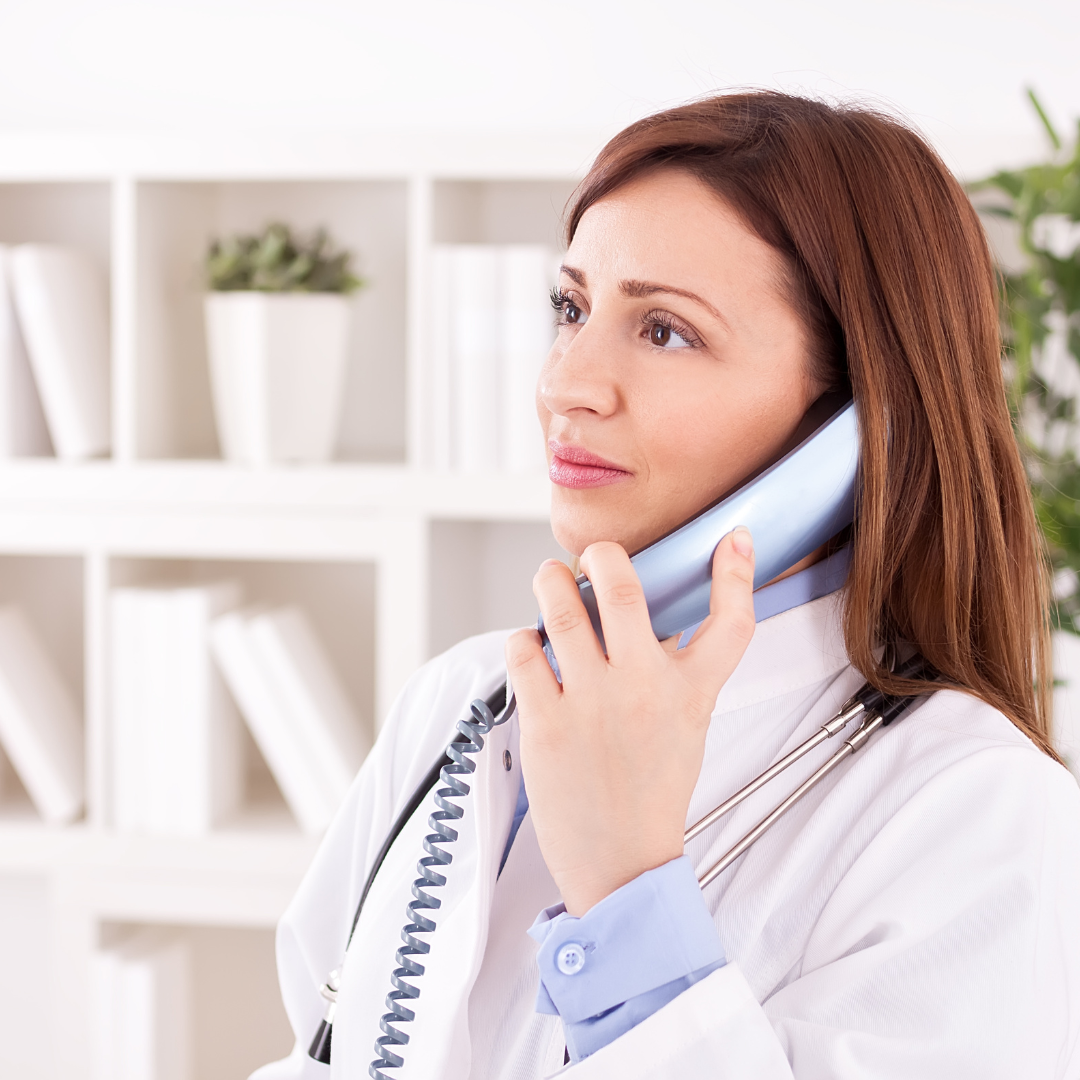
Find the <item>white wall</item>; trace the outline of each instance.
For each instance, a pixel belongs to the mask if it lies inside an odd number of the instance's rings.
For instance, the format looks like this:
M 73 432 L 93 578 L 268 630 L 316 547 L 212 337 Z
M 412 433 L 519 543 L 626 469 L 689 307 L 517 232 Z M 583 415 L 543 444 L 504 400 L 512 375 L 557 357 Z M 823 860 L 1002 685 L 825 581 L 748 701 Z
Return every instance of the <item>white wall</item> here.
M 997 0 L 821 0 L 780 0 L 752 5 L 740 0 L 581 0 L 573 5 L 476 0 L 414 0 L 410 4 L 339 0 L 0 0 L 0 128 L 239 130 L 264 129 L 572 130 L 600 136 L 647 112 L 721 86 L 761 85 L 877 100 L 903 111 L 937 141 L 954 167 L 968 176 L 1040 152 L 1044 143 L 1021 93 L 1024 85 L 1035 85 L 1062 128 L 1080 113 L 1080 5 L 1074 0 L 1051 0 L 1025 5 Z

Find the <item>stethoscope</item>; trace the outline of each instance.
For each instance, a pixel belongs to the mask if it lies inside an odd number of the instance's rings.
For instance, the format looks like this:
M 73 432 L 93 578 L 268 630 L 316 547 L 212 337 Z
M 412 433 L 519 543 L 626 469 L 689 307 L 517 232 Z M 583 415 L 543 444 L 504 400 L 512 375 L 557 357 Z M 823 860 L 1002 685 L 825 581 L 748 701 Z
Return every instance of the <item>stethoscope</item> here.
M 434 932 L 437 924 L 425 913 L 439 908 L 441 902 L 427 890 L 445 885 L 443 870 L 452 859 L 444 846 L 457 840 L 458 833 L 448 822 L 461 821 L 465 806 L 449 800 L 466 796 L 471 788 L 459 778 L 476 770 L 474 755 L 484 747 L 484 735 L 511 718 L 517 705 L 504 682 L 487 700 L 478 699 L 470 705 L 470 717 L 457 722 L 457 735 L 415 789 L 391 827 L 372 864 L 362 889 L 346 945 L 347 953 L 371 887 L 395 840 L 441 778 L 444 786 L 435 792 L 436 809 L 429 817 L 430 832 L 423 841 L 425 854 L 419 861 L 402 937 L 386 1003 L 388 1011 L 380 1018 L 381 1035 L 373 1048 L 378 1057 L 369 1064 L 369 1075 L 375 1080 L 392 1080 L 382 1069 L 402 1067 L 404 1060 L 395 1048 L 404 1048 L 410 1037 L 394 1025 L 414 1020 L 416 1014 L 406 1005 L 418 999 L 421 988 L 406 980 L 422 976 L 425 968 L 414 958 L 428 954 L 431 944 L 415 935 Z M 684 835 L 684 843 L 695 838 L 815 748 L 845 731 L 856 719 L 860 723 L 829 758 L 697 879 L 703 890 L 812 789 L 844 761 L 861 749 L 874 734 L 904 716 L 912 704 L 928 690 L 912 695 L 887 695 L 866 682 L 818 731 L 689 828 Z M 340 969 L 333 971 L 319 991 L 329 1004 L 308 1053 L 312 1059 L 329 1065 L 331 1056 L 332 1028 L 340 980 Z M 896 667 L 892 674 L 901 679 L 933 681 L 938 675 L 918 653 Z

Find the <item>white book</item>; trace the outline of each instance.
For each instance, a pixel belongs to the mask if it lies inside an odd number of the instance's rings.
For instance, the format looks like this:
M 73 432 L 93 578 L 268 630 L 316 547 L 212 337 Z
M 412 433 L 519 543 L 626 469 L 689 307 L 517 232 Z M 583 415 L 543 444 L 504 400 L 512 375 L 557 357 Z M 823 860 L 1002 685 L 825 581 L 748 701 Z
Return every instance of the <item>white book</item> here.
M 147 675 L 142 648 L 148 622 L 142 589 L 116 589 L 111 593 L 109 626 L 110 636 L 110 721 L 108 738 L 110 773 L 111 820 L 120 832 L 137 832 L 143 829 L 145 807 L 150 780 L 144 764 L 149 753 L 148 726 L 144 721 L 144 703 L 149 695 Z
M 310 623 L 301 610 L 294 606 L 257 612 L 247 620 L 247 633 L 273 693 L 284 706 L 292 723 L 306 743 L 320 778 L 335 808 L 343 801 L 370 748 L 370 740 Z
M 190 948 L 175 932 L 156 928 L 142 928 L 112 947 L 101 949 L 94 955 L 90 974 L 94 1008 L 92 1074 L 96 1080 L 193 1080 L 190 1055 L 192 991 Z
M 499 467 L 501 394 L 498 383 L 500 334 L 500 259 L 497 245 L 455 245 L 451 278 L 453 377 L 453 416 L 456 469 L 467 472 L 493 471 Z
M 0 609 L 0 742 L 41 817 L 49 823 L 66 823 L 76 818 L 82 810 L 84 795 L 84 741 L 81 718 L 66 685 L 20 609 L 13 606 Z
M 240 588 L 236 583 L 227 582 L 178 588 L 128 588 L 115 590 L 112 597 L 112 661 L 114 822 L 120 830 L 201 836 L 235 812 L 242 798 L 243 774 L 239 719 L 210 652 L 210 629 L 214 618 L 240 603 Z
M 109 324 L 107 294 L 102 274 L 89 257 L 74 249 L 47 245 L 27 244 L 12 248 L 9 261 L 15 304 L 52 442 L 59 458 L 78 459 L 107 453 L 110 447 Z
M 248 632 L 248 620 L 259 609 L 228 613 L 215 620 L 211 634 L 213 654 L 246 723 L 289 807 L 304 832 L 320 834 L 330 822 L 338 806 L 327 790 L 311 744 L 265 670 L 260 655 Z
M 554 318 L 549 292 L 554 282 L 554 252 L 546 245 L 505 245 L 501 250 L 502 270 L 501 370 L 503 453 L 503 467 L 512 472 L 539 472 L 547 467 L 543 436 L 536 408 L 536 391 L 541 369 L 555 339 Z
M 431 298 L 432 322 L 428 376 L 423 390 L 425 403 L 425 465 L 439 471 L 452 469 L 454 453 L 453 326 L 453 300 L 452 287 L 455 248 L 451 245 L 435 245 L 432 256 Z
M 10 248 L 0 244 L 0 458 L 20 456 L 51 456 L 52 448 L 39 396 L 34 381 L 15 307 L 10 281 Z
M 239 607 L 242 591 L 237 583 L 225 583 L 168 590 L 160 593 L 153 613 L 162 627 L 161 641 L 168 642 L 160 733 L 161 773 L 169 782 L 161 785 L 151 806 L 151 825 L 163 831 L 191 834 L 205 833 L 236 812 L 242 800 L 244 776 L 240 719 L 210 652 L 210 631 L 213 620 L 225 611 Z

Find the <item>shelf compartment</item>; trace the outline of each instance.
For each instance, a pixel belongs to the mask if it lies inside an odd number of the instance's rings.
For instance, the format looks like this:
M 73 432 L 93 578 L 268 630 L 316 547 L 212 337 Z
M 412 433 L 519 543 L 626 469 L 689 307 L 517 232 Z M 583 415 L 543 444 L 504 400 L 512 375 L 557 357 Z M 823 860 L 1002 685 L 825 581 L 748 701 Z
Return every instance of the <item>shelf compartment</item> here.
M 15 245 L 27 243 L 57 245 L 73 249 L 87 257 L 99 277 L 107 304 L 105 316 L 111 325 L 112 266 L 112 240 L 113 234 L 112 191 L 110 183 L 48 182 L 36 183 L 0 182 L 0 244 Z M 82 423 L 77 420 L 64 425 L 60 444 L 75 453 L 82 453 L 91 445 L 95 451 L 104 449 L 103 433 L 98 427 L 108 418 L 97 410 L 108 403 L 95 397 L 89 444 L 85 440 Z M 50 432 L 50 438 L 42 443 L 40 435 L 34 439 L 34 453 L 50 457 L 57 442 L 54 432 Z M 95 380 L 96 390 L 107 398 L 110 386 L 100 387 Z M 50 401 L 63 415 L 67 412 L 54 396 Z M 45 298 L 38 297 L 38 303 L 52 304 L 47 293 Z M 92 356 L 97 363 L 102 359 L 95 349 Z M 95 319 L 90 323 L 95 332 L 99 329 Z M 41 393 L 36 387 L 33 394 L 41 401 Z M 100 372 L 107 380 L 111 378 L 111 372 Z M 36 404 L 30 411 L 35 412 L 41 407 Z M 37 429 L 40 419 L 31 426 Z
M 576 186 L 573 180 L 438 180 L 433 187 L 433 239 L 435 243 L 544 243 L 557 252 L 564 249 L 561 223 L 564 209 Z
M 43 1002 L 55 1000 L 54 940 L 52 895 L 48 878 L 37 874 L 13 874 L 0 872 L 0 974 L 0 1075 L 28 1080 L 51 1080 L 56 1074 L 54 1012 L 41 1006 Z
M 76 557 L 20 555 L 0 555 L 0 607 L 15 604 L 21 608 L 39 639 L 46 644 L 49 653 L 74 700 L 79 703 L 83 700 L 84 680 L 83 559 Z
M 172 560 L 137 558 L 114 558 L 109 571 L 110 587 L 173 587 L 235 580 L 242 590 L 241 604 L 296 605 L 306 614 L 370 741 L 375 707 L 375 567 L 369 562 L 328 563 L 226 560 Z M 238 824 L 254 830 L 295 829 L 264 763 L 245 731 L 245 790 Z M 113 737 L 111 726 L 107 727 L 106 740 Z
M 76 556 L 9 555 L 0 555 L 0 608 L 15 606 L 21 611 L 31 631 L 47 654 L 79 715 L 84 716 L 85 680 L 84 560 Z M 3 780 L 0 789 L 0 821 L 39 820 L 21 781 L 15 774 L 9 760 L 2 763 Z
M 403 461 L 405 456 L 406 184 L 399 181 L 317 181 L 187 182 L 141 182 L 136 188 L 135 411 L 135 445 L 137 458 L 217 457 L 220 453 L 211 400 L 204 325 L 202 263 L 210 239 L 240 232 L 257 232 L 270 222 L 281 221 L 304 233 L 325 225 L 335 243 L 356 252 L 355 268 L 370 284 L 353 297 L 348 371 L 336 455 L 343 460 Z
M 50 182 L 41 183 L 0 182 L 0 244 L 47 243 L 75 247 L 88 254 L 108 281 L 111 264 L 111 192 L 109 183 Z
M 163 1034 L 170 1024 L 182 1024 L 188 1039 L 188 1076 L 206 1080 L 233 1080 L 248 1075 L 259 1066 L 288 1055 L 294 1041 L 277 984 L 273 931 L 199 926 L 127 924 L 107 922 L 100 925 L 98 946 L 103 950 L 122 948 L 125 942 L 148 930 L 182 960 L 178 967 L 158 968 L 156 977 L 174 985 L 157 987 L 166 998 L 179 993 L 177 1013 L 154 1018 L 153 1027 Z

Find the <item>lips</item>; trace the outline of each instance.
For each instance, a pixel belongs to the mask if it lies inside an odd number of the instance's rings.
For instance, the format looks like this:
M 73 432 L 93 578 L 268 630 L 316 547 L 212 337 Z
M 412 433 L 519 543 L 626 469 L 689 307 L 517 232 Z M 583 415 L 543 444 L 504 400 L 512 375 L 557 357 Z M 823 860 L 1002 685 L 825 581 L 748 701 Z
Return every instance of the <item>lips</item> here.
M 581 448 L 560 443 L 556 440 L 550 440 L 549 447 L 553 453 L 549 468 L 549 476 L 552 482 L 560 486 L 571 488 L 588 488 L 606 486 L 630 477 L 631 473 Z

